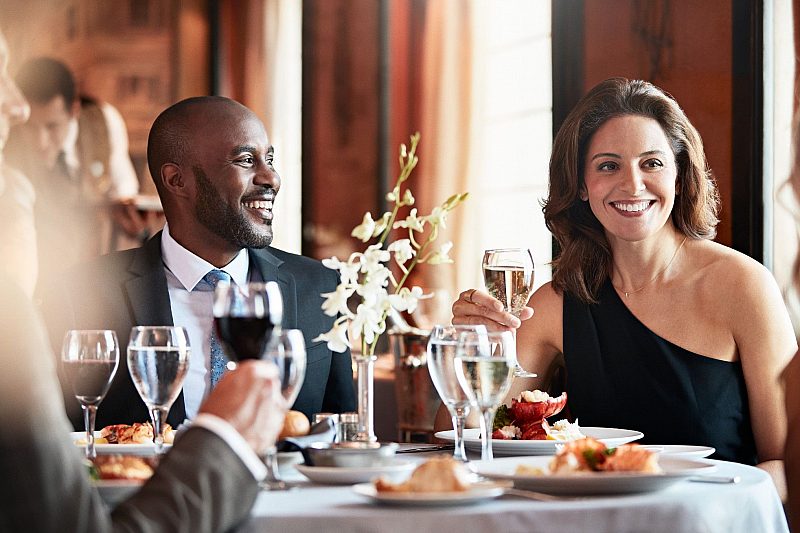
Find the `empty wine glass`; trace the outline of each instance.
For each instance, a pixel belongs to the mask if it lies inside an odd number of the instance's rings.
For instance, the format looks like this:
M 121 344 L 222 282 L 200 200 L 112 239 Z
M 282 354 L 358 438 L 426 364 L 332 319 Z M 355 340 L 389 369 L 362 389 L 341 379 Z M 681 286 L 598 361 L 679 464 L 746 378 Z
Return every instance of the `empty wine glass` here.
M 131 377 L 142 399 L 149 410 L 153 426 L 155 450 L 157 454 L 163 453 L 163 428 L 170 408 L 180 392 L 189 366 L 190 347 L 188 334 L 185 328 L 177 326 L 139 326 L 132 329 L 127 351 L 127 361 Z
M 286 329 L 275 332 L 268 341 L 261 360 L 270 361 L 278 367 L 278 375 L 281 387 L 281 392 L 286 401 L 286 406 L 291 406 L 299 393 L 305 377 L 306 365 L 306 351 L 304 339 L 302 332 L 296 329 Z M 265 452 L 264 461 L 267 468 L 267 477 L 262 486 L 271 490 L 280 490 L 288 488 L 279 475 L 277 460 L 277 448 L 273 445 Z
M 468 331 L 473 331 L 487 333 L 484 325 L 437 325 L 432 328 L 427 347 L 427 365 L 433 383 L 443 403 L 450 413 L 454 430 L 454 450 L 453 457 L 460 461 L 467 461 L 464 445 L 463 434 L 466 418 L 469 413 L 472 403 L 458 381 L 454 362 L 461 333 Z
M 86 435 L 86 457 L 93 460 L 96 456 L 94 430 L 96 413 L 98 406 L 106 395 L 119 363 L 119 347 L 116 333 L 111 330 L 71 330 L 66 333 L 62 347 L 62 363 L 64 371 L 71 384 L 74 394 L 81 405 L 84 416 Z
M 514 365 L 514 338 L 511 332 L 491 332 L 467 331 L 460 334 L 455 361 L 457 379 L 469 398 L 477 405 L 481 412 L 481 428 L 482 460 L 492 460 L 492 427 L 496 410 L 510 389 Z
M 215 288 L 213 310 L 215 331 L 229 359 L 233 362 L 248 359 L 260 359 L 266 344 L 274 328 L 280 328 L 283 310 L 282 298 L 278 284 L 274 282 L 251 282 L 241 286 L 231 283 L 219 282 Z
M 534 264 L 531 251 L 525 248 L 506 248 L 504 249 L 489 249 L 484 252 L 482 267 L 485 285 L 490 295 L 502 302 L 506 311 L 518 317 L 523 309 L 527 304 L 534 289 Z M 537 377 L 535 373 L 528 372 L 520 366 L 515 353 L 514 368 L 514 375 L 518 377 Z

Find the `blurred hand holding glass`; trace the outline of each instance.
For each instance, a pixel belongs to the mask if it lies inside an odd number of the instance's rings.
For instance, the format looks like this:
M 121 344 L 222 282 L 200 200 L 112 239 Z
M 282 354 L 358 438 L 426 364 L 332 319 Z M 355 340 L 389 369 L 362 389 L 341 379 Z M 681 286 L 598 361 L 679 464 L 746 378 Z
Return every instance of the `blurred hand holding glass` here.
M 482 267 L 485 285 L 489 294 L 498 300 L 503 304 L 506 311 L 518 317 L 523 309 L 527 304 L 534 289 L 534 263 L 530 250 L 523 248 L 508 248 L 504 249 L 489 249 L 484 252 Z M 536 377 L 535 373 L 528 372 L 519 365 L 515 354 L 514 367 L 514 375 L 518 377 Z
M 443 403 L 450 413 L 454 430 L 454 458 L 461 461 L 467 461 L 463 439 L 463 431 L 472 403 L 458 380 L 455 364 L 457 349 L 461 334 L 469 331 L 487 334 L 485 326 L 437 325 L 432 328 L 427 347 L 427 365 L 434 385 Z
M 458 381 L 471 401 L 481 410 L 481 424 L 482 460 L 493 460 L 492 447 L 492 429 L 495 412 L 509 391 L 512 380 L 515 357 L 515 344 L 513 334 L 509 332 L 466 331 L 461 333 L 457 347 L 455 366 Z
M 190 347 L 188 333 L 182 326 L 139 326 L 132 329 L 127 351 L 128 367 L 133 381 L 142 399 L 147 406 L 152 420 L 156 453 L 163 453 L 163 428 L 168 412 L 181 390 L 189 365 Z
M 66 333 L 62 348 L 62 365 L 76 397 L 80 403 L 83 411 L 86 433 L 86 457 L 92 460 L 96 456 L 94 436 L 95 417 L 98 406 L 106 395 L 119 363 L 119 348 L 116 332 L 109 330 L 71 330 Z

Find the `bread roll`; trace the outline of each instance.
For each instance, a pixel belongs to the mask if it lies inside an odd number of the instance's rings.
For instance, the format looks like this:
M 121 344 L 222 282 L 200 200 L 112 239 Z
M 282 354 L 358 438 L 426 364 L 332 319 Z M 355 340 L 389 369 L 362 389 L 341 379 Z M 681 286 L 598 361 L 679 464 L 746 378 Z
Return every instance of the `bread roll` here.
M 296 437 L 308 434 L 310 427 L 310 423 L 307 417 L 301 412 L 292 410 L 288 410 L 285 416 L 283 428 L 279 436 L 279 439 L 283 439 L 287 437 Z

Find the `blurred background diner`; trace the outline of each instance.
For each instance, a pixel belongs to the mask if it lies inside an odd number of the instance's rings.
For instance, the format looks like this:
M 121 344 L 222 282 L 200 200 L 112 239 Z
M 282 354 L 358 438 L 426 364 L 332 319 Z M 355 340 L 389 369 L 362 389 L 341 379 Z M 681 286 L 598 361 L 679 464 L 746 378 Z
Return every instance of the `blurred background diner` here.
M 4 0 L 0 6 L 0 24 L 12 51 L 8 69 L 15 78 L 32 59 L 46 57 L 63 62 L 75 78 L 79 92 L 114 107 L 125 125 L 128 158 L 137 182 L 123 192 L 108 195 L 99 203 L 111 218 L 115 203 L 131 207 L 144 223 L 131 229 L 111 219 L 105 234 L 95 228 L 91 236 L 102 241 L 97 252 L 134 246 L 163 223 L 145 155 L 148 129 L 160 111 L 186 97 L 211 93 L 236 99 L 254 111 L 268 129 L 285 186 L 275 205 L 274 246 L 315 258 L 345 257 L 362 246 L 350 233 L 366 212 L 382 212 L 396 172 L 396 147 L 415 131 L 421 131 L 420 163 L 412 180 L 417 208 L 425 213 L 454 191 L 470 191 L 470 199 L 449 218 L 442 238 L 452 241 L 454 265 L 415 271 L 413 282 L 435 295 L 405 320 L 422 331 L 450 318 L 450 304 L 464 289 L 482 286 L 481 256 L 484 249 L 518 245 L 533 250 L 537 287 L 550 280 L 550 262 L 558 251 L 544 223 L 540 202 L 547 196 L 548 164 L 553 136 L 574 104 L 599 81 L 616 76 L 651 81 L 675 97 L 700 133 L 721 199 L 716 241 L 762 262 L 777 278 L 797 325 L 800 307 L 792 285 L 792 265 L 797 252 L 796 207 L 785 184 L 791 161 L 791 120 L 796 100 L 797 1 L 583 0 L 185 0 Z M 393 339 L 382 342 L 376 369 L 376 425 L 380 439 L 431 439 L 437 399 L 425 366 L 424 338 L 400 327 Z M 67 203 L 52 197 L 56 184 L 32 176 L 40 211 L 66 211 Z M 78 242 L 42 231 L 40 249 L 56 245 L 78 248 Z

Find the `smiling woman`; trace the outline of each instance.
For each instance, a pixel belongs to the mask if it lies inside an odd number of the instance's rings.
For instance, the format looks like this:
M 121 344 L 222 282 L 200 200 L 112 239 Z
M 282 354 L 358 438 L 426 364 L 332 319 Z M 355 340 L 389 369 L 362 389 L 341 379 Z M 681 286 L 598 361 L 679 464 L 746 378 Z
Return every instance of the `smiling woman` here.
M 544 209 L 545 220 L 562 249 L 554 264 L 553 280 L 535 292 L 528 308 L 516 318 L 497 309 L 495 300 L 480 290 L 455 302 L 453 324 L 483 323 L 494 329 L 518 327 L 519 361 L 526 368 L 542 371 L 563 355 L 570 412 L 582 425 L 624 428 L 644 432 L 644 442 L 655 444 L 690 444 L 716 447 L 716 458 L 758 465 L 772 473 L 779 490 L 783 490 L 782 461 L 786 421 L 776 383 L 780 371 L 797 348 L 788 316 L 775 281 L 763 266 L 746 256 L 712 241 L 717 223 L 718 193 L 707 165 L 700 136 L 673 98 L 648 82 L 615 78 L 600 83 L 577 104 L 556 136 L 550 166 L 550 190 Z M 511 397 L 527 384 L 514 385 Z

